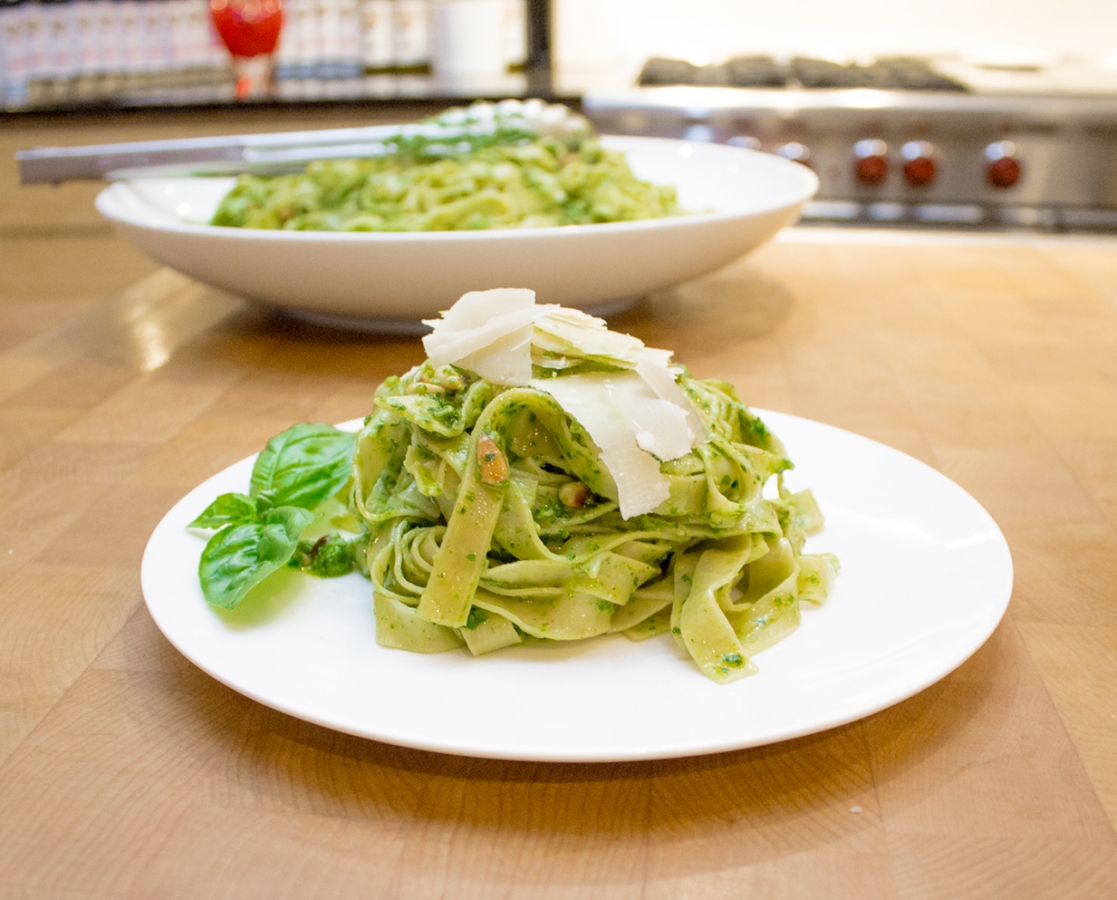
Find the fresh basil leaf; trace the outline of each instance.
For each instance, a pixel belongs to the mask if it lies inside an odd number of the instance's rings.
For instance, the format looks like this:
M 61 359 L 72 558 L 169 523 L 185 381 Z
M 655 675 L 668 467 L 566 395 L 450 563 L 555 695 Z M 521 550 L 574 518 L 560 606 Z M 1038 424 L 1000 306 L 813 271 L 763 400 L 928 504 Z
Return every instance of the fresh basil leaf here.
M 300 534 L 315 517 L 308 510 L 292 507 L 283 507 L 267 511 L 261 520 L 250 524 L 228 525 L 213 535 L 202 552 L 198 572 L 203 593 L 207 601 L 213 605 L 229 609 L 236 607 L 250 590 L 273 572 L 285 566 L 295 552 Z
M 253 498 L 267 498 L 264 502 L 276 507 L 291 506 L 312 509 L 341 489 L 349 479 L 356 435 L 322 423 L 301 423 L 272 438 L 257 459 L 253 469 L 249 491 Z
M 250 524 L 258 519 L 256 503 L 248 496 L 238 493 L 227 493 L 221 495 L 187 527 L 203 529 L 220 529 L 227 525 Z

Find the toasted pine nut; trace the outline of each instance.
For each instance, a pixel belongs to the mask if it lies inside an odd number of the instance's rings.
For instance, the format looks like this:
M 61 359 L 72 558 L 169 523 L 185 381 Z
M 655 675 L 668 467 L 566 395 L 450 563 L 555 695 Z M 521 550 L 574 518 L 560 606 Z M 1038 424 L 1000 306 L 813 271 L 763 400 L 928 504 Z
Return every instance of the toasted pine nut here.
M 503 454 L 491 436 L 483 435 L 478 439 L 477 452 L 481 478 L 484 483 L 491 485 L 499 485 L 507 479 L 509 474 L 508 464 Z
M 566 506 L 572 508 L 582 508 L 585 506 L 590 494 L 588 486 L 579 481 L 571 481 L 565 483 L 559 488 L 558 495 L 560 501 Z

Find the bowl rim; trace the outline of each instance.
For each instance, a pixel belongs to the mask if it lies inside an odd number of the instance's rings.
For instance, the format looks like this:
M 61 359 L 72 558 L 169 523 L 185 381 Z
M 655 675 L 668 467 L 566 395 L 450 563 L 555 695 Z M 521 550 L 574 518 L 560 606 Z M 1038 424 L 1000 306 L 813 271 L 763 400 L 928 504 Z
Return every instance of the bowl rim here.
M 102 189 L 95 198 L 95 206 L 100 214 L 114 223 L 146 230 L 236 241 L 253 241 L 344 244 L 349 243 L 426 243 L 558 239 L 675 228 L 689 228 L 777 213 L 800 206 L 816 194 L 820 185 L 818 176 L 807 167 L 771 154 L 725 145 L 665 138 L 621 135 L 601 135 L 606 144 L 622 150 L 657 146 L 682 152 L 685 146 L 691 149 L 684 155 L 705 154 L 749 160 L 749 164 L 780 171 L 790 177 L 786 198 L 774 204 L 690 213 L 638 221 L 464 231 L 380 232 L 294 231 L 240 228 L 160 220 L 141 213 L 133 213 L 118 206 L 116 195 L 135 182 L 202 179 L 212 176 L 189 176 L 174 179 L 158 177 L 117 181 Z M 798 185 L 793 184 L 793 178 L 801 179 Z

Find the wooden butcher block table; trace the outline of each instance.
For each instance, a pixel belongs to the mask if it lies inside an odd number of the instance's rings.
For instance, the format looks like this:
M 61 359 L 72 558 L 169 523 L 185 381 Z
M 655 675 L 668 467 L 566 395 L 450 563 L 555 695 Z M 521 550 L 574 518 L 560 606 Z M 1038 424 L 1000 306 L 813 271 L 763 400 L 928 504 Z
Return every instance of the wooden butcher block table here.
M 611 321 L 653 346 L 669 347 L 698 376 L 731 380 L 750 404 L 825 422 L 878 440 L 926 462 L 965 488 L 996 518 L 1012 550 L 1016 582 L 1007 616 L 988 642 L 951 675 L 904 702 L 848 725 L 783 743 L 715 755 L 637 763 L 553 764 L 472 759 L 407 749 L 326 730 L 256 704 L 195 668 L 158 632 L 140 596 L 140 556 L 156 523 L 183 494 L 296 421 L 342 421 L 367 414 L 376 384 L 424 358 L 419 340 L 314 328 L 243 303 L 148 262 L 118 241 L 91 211 L 92 186 L 16 190 L 6 169 L 0 221 L 0 898 L 552 898 L 920 900 L 1117 898 L 1117 239 L 1010 235 L 918 234 L 796 229 L 719 273 L 655 295 Z M 3 135 L 3 151 L 50 141 L 32 125 Z M 107 131 L 68 135 L 71 142 L 104 139 Z

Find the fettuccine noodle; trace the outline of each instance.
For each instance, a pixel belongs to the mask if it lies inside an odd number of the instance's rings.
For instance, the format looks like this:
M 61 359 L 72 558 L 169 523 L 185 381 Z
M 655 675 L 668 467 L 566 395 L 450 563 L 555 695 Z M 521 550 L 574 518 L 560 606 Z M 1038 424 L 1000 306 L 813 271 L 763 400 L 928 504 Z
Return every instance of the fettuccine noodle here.
M 378 643 L 419 653 L 466 647 L 478 655 L 529 640 L 570 641 L 618 632 L 636 641 L 670 633 L 708 678 L 724 683 L 756 671 L 750 656 L 787 636 L 800 624 L 800 603 L 822 603 L 839 566 L 831 554 L 804 554 L 805 537 L 822 526 L 823 518 L 810 492 L 790 493 L 781 475 L 793 466 L 782 444 L 725 381 L 694 379 L 682 369 L 667 369 L 700 426 L 689 450 L 670 460 L 653 459 L 654 475 L 665 483 L 664 499 L 636 515 L 622 516 L 625 486 L 585 426 L 566 410 L 554 385 L 611 384 L 635 378 L 634 354 L 616 356 L 559 339 L 536 320 L 531 347 L 532 378 L 525 384 L 497 384 L 465 366 L 427 361 L 401 377 L 390 378 L 376 391 L 374 411 L 358 434 L 353 470 L 353 506 L 371 533 L 367 567 L 372 582 Z M 629 337 L 639 354 L 656 354 Z

